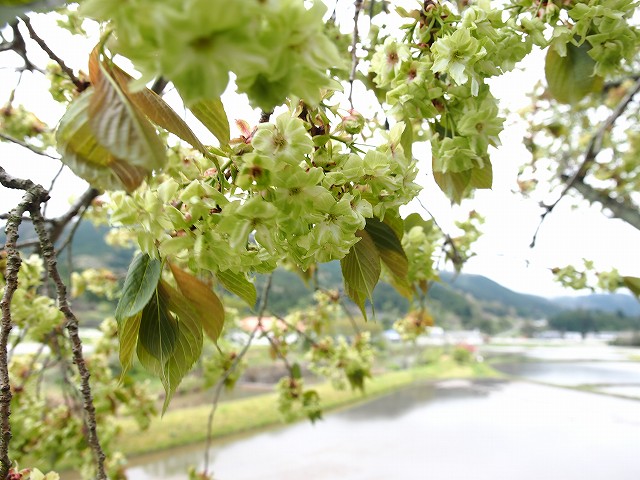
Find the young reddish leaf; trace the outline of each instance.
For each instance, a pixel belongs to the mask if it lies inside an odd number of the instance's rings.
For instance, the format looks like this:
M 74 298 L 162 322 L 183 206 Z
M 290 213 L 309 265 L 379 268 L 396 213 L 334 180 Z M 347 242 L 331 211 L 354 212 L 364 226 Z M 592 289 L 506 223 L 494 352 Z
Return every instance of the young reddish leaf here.
M 182 294 L 190 303 L 193 308 L 204 331 L 212 341 L 217 342 L 223 328 L 225 315 L 224 309 L 223 305 L 216 294 L 211 289 L 211 288 L 189 273 L 186 272 L 173 264 L 169 263 L 170 268 L 176 281 L 179 290 Z
M 128 99 L 134 104 L 136 108 L 155 124 L 164 129 L 172 133 L 189 144 L 194 148 L 206 156 L 211 154 L 195 135 L 186 123 L 161 97 L 151 90 L 147 88 L 134 91 L 129 91 L 129 84 L 134 78 L 115 65 L 111 65 L 109 70 L 119 86 Z
M 62 118 L 56 132 L 56 139 L 57 149 L 62 156 L 61 160 L 66 165 L 77 175 L 85 180 L 97 189 L 112 190 L 125 189 L 128 193 L 136 189 L 148 174 L 146 170 L 136 166 L 130 165 L 116 158 L 96 140 L 89 122 L 89 107 L 94 90 L 89 88 L 73 101 Z
M 221 147 L 226 146 L 230 140 L 230 129 L 228 119 L 222 103 L 220 99 L 204 100 L 188 106 L 190 110 L 199 121 L 218 139 Z
M 381 269 L 380 256 L 374 242 L 368 232 L 363 229 L 355 233 L 361 239 L 350 250 L 348 254 L 341 260 L 341 267 L 345 285 L 345 289 L 347 293 L 360 308 L 365 318 L 367 318 L 364 303 L 367 297 L 372 303 L 373 291 L 380 277 Z
M 99 61 L 97 47 L 90 56 L 89 70 L 95 93 L 90 97 L 89 114 L 89 123 L 97 141 L 113 155 L 129 164 L 140 167 L 150 172 L 155 169 L 161 169 L 166 162 L 166 156 L 165 147 L 150 122 L 140 114 L 122 91 L 106 66 Z

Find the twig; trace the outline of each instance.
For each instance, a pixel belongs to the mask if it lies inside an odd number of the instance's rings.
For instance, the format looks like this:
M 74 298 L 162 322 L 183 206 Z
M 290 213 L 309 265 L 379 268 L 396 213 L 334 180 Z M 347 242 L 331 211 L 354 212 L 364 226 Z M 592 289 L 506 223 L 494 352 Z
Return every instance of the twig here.
M 261 111 L 260 117 L 259 119 L 259 123 L 265 123 L 269 122 L 271 116 L 273 112 L 271 111 Z
M 357 335 L 361 333 L 360 329 L 357 324 L 355 318 L 352 313 L 349 309 L 345 302 L 342 294 L 341 293 L 339 302 L 341 307 L 352 325 L 354 331 Z
M 416 199 L 421 207 L 431 218 L 434 224 L 444 236 L 444 242 L 442 248 L 442 254 L 444 254 L 445 262 L 448 257 L 452 262 L 456 271 L 456 276 L 458 275 L 463 262 L 462 257 L 452 237 L 444 231 L 437 221 L 435 217 L 423 203 L 419 198 Z M 451 252 L 450 256 L 445 249 L 447 245 L 451 247 Z M 429 281 L 430 286 L 434 281 Z
M 5 133 L 0 132 L 0 138 L 6 141 L 14 143 L 31 151 L 36 154 L 48 157 L 56 160 L 60 160 L 60 157 L 54 156 L 47 153 L 25 142 L 15 138 Z
M 50 241 L 55 244 L 63 232 L 66 227 L 80 212 L 88 207 L 94 199 L 100 195 L 100 191 L 91 187 L 89 187 L 74 203 L 69 209 L 69 210 L 62 215 L 56 218 L 47 220 L 51 223 L 49 234 Z
M 76 87 L 77 91 L 80 92 L 84 91 L 91 84 L 88 82 L 82 81 L 76 76 L 71 68 L 67 66 L 63 60 L 54 53 L 43 39 L 39 37 L 32 27 L 30 19 L 26 16 L 21 17 L 21 19 L 28 31 L 30 36 L 40 47 L 40 48 L 46 52 L 50 59 L 57 63 L 65 74 L 66 74 Z
M 57 180 L 61 174 L 65 167 L 65 164 L 61 163 L 61 165 L 59 169 L 52 179 L 48 189 L 50 193 L 53 189 Z M 46 202 L 43 207 L 42 213 L 43 217 L 47 218 L 46 217 L 46 211 L 48 206 L 48 202 Z
M 80 390 L 83 398 L 83 405 L 86 416 L 85 423 L 87 430 L 87 441 L 95 456 L 97 471 L 96 478 L 100 480 L 107 480 L 104 465 L 106 456 L 101 447 L 97 432 L 95 408 L 93 401 L 90 384 L 90 375 L 82 351 L 82 343 L 78 333 L 79 323 L 68 303 L 66 287 L 59 274 L 57 267 L 57 260 L 53 244 L 45 227 L 45 223 L 38 206 L 30 205 L 29 211 L 33 219 L 33 224 L 41 243 L 41 251 L 46 262 L 49 275 L 56 287 L 56 292 L 59 310 L 63 313 L 66 321 L 66 328 L 71 339 L 73 358 L 79 372 L 81 380 L 81 386 Z
M 211 410 L 208 418 L 206 447 L 205 448 L 203 474 L 205 478 L 208 474 L 209 464 L 209 452 L 211 445 L 213 434 L 212 436 L 213 421 L 223 387 L 226 381 L 236 368 L 249 349 L 254 338 L 258 330 L 262 327 L 261 321 L 267 308 L 268 298 L 272 283 L 272 275 L 269 275 L 262 292 L 260 304 L 260 309 L 258 313 L 258 320 L 247 341 L 243 348 L 223 375 L 218 381 L 215 387 Z
M 536 229 L 529 248 L 534 248 L 540 228 L 546 217 L 554 210 L 557 205 L 566 195 L 570 189 L 575 187 L 576 183 L 583 181 L 588 171 L 594 163 L 597 156 L 600 153 L 605 134 L 611 129 L 617 120 L 624 112 L 635 96 L 640 90 L 640 79 L 638 79 L 622 100 L 618 104 L 609 117 L 600 125 L 591 139 L 585 152 L 583 160 L 576 172 L 569 178 L 559 196 L 553 203 L 548 205 L 540 204 L 545 210 L 542 214 L 538 225 Z
M 357 44 L 359 39 L 358 20 L 363 4 L 363 0 L 355 0 L 354 24 L 351 48 L 351 57 L 352 61 L 351 70 L 349 78 L 350 89 L 348 99 L 352 110 L 354 108 L 352 96 L 353 94 L 353 87 L 356 75 L 357 67 L 359 61 L 357 55 Z
M 3 42 L 0 46 L 0 52 L 12 50 L 23 59 L 24 65 L 21 70 L 38 71 L 42 72 L 42 70 L 35 66 L 29 59 L 26 52 L 26 45 L 24 41 L 24 38 L 18 27 L 17 21 L 15 21 L 10 24 L 14 38 L 9 42 Z
M 317 342 L 305 332 L 289 322 L 283 317 L 277 314 L 270 310 L 269 314 L 284 324 L 289 328 L 293 330 L 300 335 L 312 345 L 317 347 Z
M 158 95 L 162 95 L 164 90 L 168 84 L 168 80 L 161 76 L 156 79 L 151 87 L 151 90 Z

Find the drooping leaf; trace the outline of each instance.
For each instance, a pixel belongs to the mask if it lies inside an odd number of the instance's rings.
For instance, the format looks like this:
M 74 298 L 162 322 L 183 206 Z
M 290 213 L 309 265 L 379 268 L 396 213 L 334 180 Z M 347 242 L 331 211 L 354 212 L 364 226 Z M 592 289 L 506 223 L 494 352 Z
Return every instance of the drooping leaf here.
M 213 99 L 211 100 L 203 100 L 188 106 L 190 110 L 199 121 L 218 139 L 221 147 L 226 146 L 230 140 L 230 129 L 228 119 L 221 100 L 219 99 Z
M 249 281 L 243 273 L 235 273 L 229 270 L 216 273 L 216 277 L 220 280 L 225 289 L 243 299 L 249 306 L 253 308 L 257 300 L 257 293 L 254 284 Z
M 446 173 L 435 171 L 433 172 L 434 178 L 440 188 L 447 196 L 451 200 L 456 203 L 460 203 L 466 192 L 471 180 L 472 173 L 471 169 L 459 172 L 446 172 Z
M 408 260 L 401 243 L 397 235 L 391 227 L 375 218 L 369 218 L 366 222 L 365 230 L 370 236 L 378 252 L 380 258 L 392 276 L 392 285 L 404 296 L 411 297 L 412 291 L 408 278 L 409 265 Z
M 123 92 L 113 77 L 108 67 L 99 60 L 99 54 L 97 46 L 90 56 L 89 69 L 90 76 L 94 89 L 94 94 L 90 97 L 89 114 L 89 123 L 97 141 L 114 156 L 132 165 L 143 168 L 149 172 L 164 167 L 167 158 L 164 145 L 151 123 L 141 114 Z
M 635 296 L 640 298 L 640 278 L 638 277 L 624 276 L 622 279 L 625 285 Z
M 384 223 L 390 227 L 395 233 L 399 240 L 402 240 L 404 233 L 404 222 L 398 211 L 392 209 L 386 211 L 384 217 Z
M 180 327 L 178 323 L 169 310 L 166 292 L 161 288 L 159 283 L 155 293 L 142 311 L 138 342 L 146 349 L 146 351 L 164 365 L 175 349 Z
M 148 171 L 115 158 L 110 152 L 98 143 L 89 124 L 89 106 L 94 92 L 93 88 L 89 88 L 73 101 L 62 118 L 56 132 L 57 151 L 62 155 L 61 161 L 66 165 L 77 175 L 85 180 L 97 189 L 112 190 L 124 189 L 129 192 L 133 191 L 144 179 L 148 175 Z
M 361 230 L 355 233 L 361 239 L 352 247 L 349 252 L 340 262 L 345 286 L 345 290 L 350 297 L 359 307 L 365 319 L 367 318 L 365 307 L 365 299 L 369 299 L 372 303 L 373 291 L 379 279 L 381 271 L 381 267 L 380 256 L 374 242 L 369 234 L 366 230 Z
M 120 324 L 123 320 L 135 315 L 142 310 L 149 302 L 156 290 L 162 269 L 162 265 L 160 261 L 152 258 L 146 254 L 139 254 L 134 259 L 130 265 L 127 274 L 121 297 L 116 308 L 115 315 L 116 319 Z
M 124 94 L 135 106 L 142 113 L 151 121 L 162 128 L 172 133 L 208 157 L 209 152 L 196 136 L 186 123 L 161 97 L 151 90 L 147 88 L 133 91 L 129 90 L 129 84 L 134 78 L 115 65 L 110 66 L 111 73 Z
M 202 328 L 199 322 L 197 311 L 190 305 L 188 299 L 179 292 L 164 282 L 161 282 L 161 287 L 167 296 L 168 308 L 177 315 L 180 326 L 175 348 L 173 353 L 165 365 L 164 385 L 166 394 L 162 412 L 164 414 L 172 397 L 184 376 L 189 372 L 202 353 L 203 339 Z
M 204 331 L 212 341 L 217 342 L 224 326 L 225 313 L 223 305 L 218 297 L 211 289 L 211 288 L 189 273 L 170 263 L 169 265 L 177 284 L 179 290 L 182 294 L 190 303 L 197 315 L 197 318 Z
M 590 93 L 600 91 L 603 85 L 603 78 L 594 74 L 595 60 L 588 53 L 592 46 L 587 41 L 576 47 L 571 43 L 566 44 L 566 55 L 562 57 L 552 45 L 548 50 L 545 63 L 545 75 L 551 96 L 561 103 L 574 104 L 581 100 Z
M 119 357 L 123 376 L 130 369 L 133 362 L 133 357 L 138 340 L 142 312 L 139 312 L 131 317 L 122 319 L 119 323 L 118 333 L 119 345 Z
M 404 227 L 406 232 L 410 231 L 414 226 L 418 226 L 422 227 L 425 232 L 426 233 L 430 232 L 433 227 L 433 220 L 424 220 L 419 213 L 412 213 L 404 219 Z
M 404 153 L 406 159 L 411 160 L 412 158 L 413 136 L 413 128 L 412 123 L 410 118 L 404 118 L 405 127 L 402 133 L 400 142 L 402 147 L 403 147 Z
M 469 185 L 473 188 L 480 189 L 491 189 L 493 184 L 493 172 L 492 165 L 489 159 L 485 158 L 483 168 L 475 168 L 472 170 L 471 177 Z

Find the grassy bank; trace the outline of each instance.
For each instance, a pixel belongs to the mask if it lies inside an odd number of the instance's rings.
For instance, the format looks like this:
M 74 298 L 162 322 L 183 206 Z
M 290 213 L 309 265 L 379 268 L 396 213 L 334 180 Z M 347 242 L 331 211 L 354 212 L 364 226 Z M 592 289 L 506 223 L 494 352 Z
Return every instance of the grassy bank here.
M 211 408 L 210 404 L 168 411 L 164 417 L 155 419 L 147 430 L 140 432 L 132 419 L 121 419 L 122 432 L 117 442 L 119 449 L 130 456 L 181 446 L 205 440 L 208 418 Z M 328 384 L 320 384 L 315 387 L 322 400 L 323 409 L 326 411 L 347 405 L 363 402 L 422 380 L 449 378 L 472 378 L 495 377 L 500 375 L 486 363 L 479 363 L 460 365 L 446 358 L 436 363 L 406 370 L 376 375 L 374 379 L 366 384 L 365 394 L 348 390 L 338 391 Z M 282 423 L 282 419 L 277 410 L 277 397 L 275 393 L 261 395 L 222 403 L 218 406 L 213 427 L 213 436 L 216 438 Z

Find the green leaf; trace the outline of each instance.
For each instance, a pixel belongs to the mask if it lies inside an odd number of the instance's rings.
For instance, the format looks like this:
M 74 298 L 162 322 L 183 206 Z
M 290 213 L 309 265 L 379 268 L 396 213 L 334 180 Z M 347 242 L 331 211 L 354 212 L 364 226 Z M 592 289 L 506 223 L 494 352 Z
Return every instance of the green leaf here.
M 340 262 L 345 285 L 345 290 L 350 297 L 359 307 L 365 319 L 367 318 L 365 307 L 365 299 L 368 298 L 372 303 L 373 291 L 381 274 L 381 267 L 380 256 L 373 240 L 367 231 L 361 230 L 355 233 L 361 239 L 352 247 L 349 252 Z
M 294 363 L 291 368 L 291 372 L 290 373 L 293 379 L 298 379 L 302 378 L 302 373 L 301 368 L 299 363 Z
M 425 233 L 427 233 L 431 231 L 433 227 L 433 220 L 424 220 L 419 213 L 413 213 L 409 215 L 404 219 L 404 224 L 405 232 L 410 231 L 414 226 L 418 226 L 422 227 Z
M 595 60 L 589 56 L 588 51 L 592 48 L 588 42 L 584 42 L 579 47 L 569 42 L 566 46 L 566 56 L 561 56 L 553 46 L 548 49 L 545 64 L 545 74 L 551 96 L 561 103 L 574 104 L 581 100 L 590 93 L 600 91 L 603 85 L 603 78 L 594 74 Z
M 235 273 L 229 270 L 225 271 L 216 272 L 217 277 L 223 285 L 225 289 L 241 298 L 252 308 L 254 307 L 257 300 L 257 293 L 254 284 L 247 279 L 243 273 Z
M 207 157 L 211 154 L 207 149 L 200 141 L 186 123 L 161 97 L 151 90 L 147 88 L 134 91 L 129 91 L 129 83 L 135 79 L 115 65 L 112 65 L 110 69 L 111 74 L 126 97 L 134 104 L 136 108 L 155 124 L 172 133 L 189 144 Z
M 106 190 L 118 190 L 123 189 L 130 192 L 136 189 L 148 174 L 147 170 L 127 163 L 114 157 L 108 150 L 98 143 L 89 124 L 89 109 L 94 90 L 90 87 L 71 103 L 61 120 L 56 133 L 56 143 L 58 152 L 62 155 L 61 161 L 66 165 L 78 176 L 90 183 L 94 188 Z
M 403 148 L 405 157 L 408 161 L 412 159 L 413 135 L 413 128 L 412 123 L 410 118 L 404 118 L 405 127 L 402 133 L 400 143 Z
M 402 240 L 405 231 L 404 228 L 404 222 L 397 210 L 391 209 L 385 212 L 384 219 L 384 223 L 390 227 L 395 233 L 399 240 Z
M 165 164 L 167 159 L 164 145 L 151 123 L 139 113 L 120 88 L 107 67 L 99 59 L 97 47 L 91 55 L 89 63 L 89 70 L 94 92 L 90 99 L 89 112 L 89 122 L 96 139 L 105 148 L 115 157 L 125 161 L 129 164 L 143 168 L 149 171 L 161 169 Z
M 184 376 L 189 372 L 202 353 L 203 339 L 202 328 L 200 324 L 196 310 L 191 307 L 187 298 L 164 282 L 161 282 L 161 286 L 167 297 L 168 308 L 178 316 L 180 326 L 175 348 L 173 353 L 165 365 L 165 373 L 163 383 L 166 393 L 162 411 L 164 415 L 172 397 Z
M 228 119 L 221 100 L 215 99 L 213 100 L 203 100 L 188 106 L 190 110 L 199 121 L 219 140 L 221 148 L 229 144 L 230 138 L 230 129 Z
M 488 158 L 483 158 L 485 164 L 483 168 L 476 168 L 472 169 L 471 177 L 469 185 L 473 188 L 482 189 L 491 189 L 493 184 L 493 175 L 492 164 Z
M 472 169 L 459 172 L 446 172 L 446 173 L 435 171 L 433 173 L 435 181 L 443 192 L 454 202 L 459 204 L 464 196 L 470 183 L 472 174 Z
M 142 311 L 138 342 L 145 348 L 148 353 L 164 365 L 175 349 L 179 331 L 179 327 L 178 323 L 169 310 L 165 291 L 161 288 L 159 284 L 154 295 Z
M 189 273 L 170 263 L 169 264 L 170 268 L 176 281 L 179 290 L 182 294 L 191 304 L 203 329 L 212 341 L 217 342 L 224 326 L 225 313 L 223 305 L 216 294 L 205 284 Z
M 412 290 L 408 278 L 409 267 L 408 260 L 398 236 L 390 226 L 374 218 L 368 218 L 366 221 L 365 231 L 369 234 L 375 246 L 382 261 L 391 274 L 393 286 L 404 296 L 408 297 L 412 297 Z
M 628 289 L 637 297 L 640 297 L 640 278 L 637 277 L 625 276 L 623 277 L 622 278 L 623 282 Z
M 119 346 L 119 358 L 122 368 L 122 376 L 124 376 L 131 367 L 133 362 L 133 355 L 137 345 L 142 313 L 140 312 L 133 316 L 123 319 L 119 324 L 118 332 Z
M 115 315 L 116 319 L 120 324 L 123 320 L 131 317 L 143 310 L 155 292 L 161 275 L 162 265 L 160 261 L 152 258 L 146 254 L 139 254 L 134 259 L 130 265 L 127 274 L 121 297 L 116 308 Z

